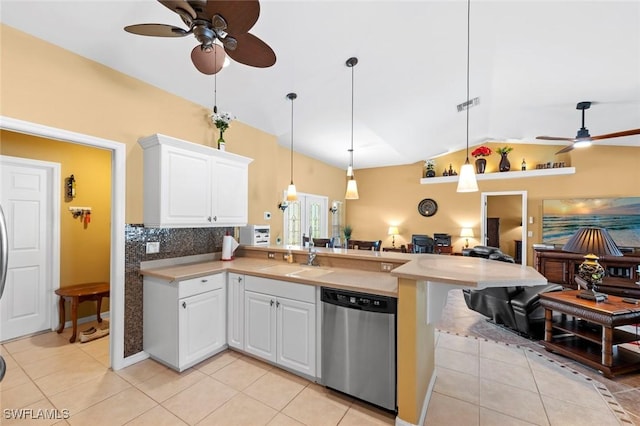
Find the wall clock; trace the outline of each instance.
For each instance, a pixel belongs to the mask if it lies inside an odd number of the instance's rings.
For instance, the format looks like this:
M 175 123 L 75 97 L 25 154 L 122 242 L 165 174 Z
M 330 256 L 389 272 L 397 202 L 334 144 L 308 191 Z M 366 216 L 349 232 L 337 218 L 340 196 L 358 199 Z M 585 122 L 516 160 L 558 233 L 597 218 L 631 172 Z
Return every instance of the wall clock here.
M 436 201 L 432 199 L 428 198 L 420 201 L 418 205 L 418 210 L 420 214 L 426 217 L 433 216 L 437 211 L 438 207 Z

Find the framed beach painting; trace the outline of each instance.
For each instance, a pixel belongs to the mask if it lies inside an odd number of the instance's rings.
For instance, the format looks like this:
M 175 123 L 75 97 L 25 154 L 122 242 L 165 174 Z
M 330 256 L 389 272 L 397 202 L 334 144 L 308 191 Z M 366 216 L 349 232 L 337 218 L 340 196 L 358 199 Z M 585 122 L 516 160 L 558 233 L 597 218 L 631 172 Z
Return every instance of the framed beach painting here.
M 579 227 L 589 226 L 606 228 L 609 233 L 619 247 L 640 248 L 640 197 L 621 197 L 619 198 L 566 199 L 558 200 L 543 200 L 543 219 L 542 223 L 543 243 L 559 246 L 564 245 Z

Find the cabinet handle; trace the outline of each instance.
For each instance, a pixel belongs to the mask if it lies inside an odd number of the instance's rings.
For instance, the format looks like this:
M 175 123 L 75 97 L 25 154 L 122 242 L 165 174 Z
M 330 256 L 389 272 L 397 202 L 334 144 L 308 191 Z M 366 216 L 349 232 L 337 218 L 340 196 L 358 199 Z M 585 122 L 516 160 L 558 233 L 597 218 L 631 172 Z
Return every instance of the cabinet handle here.
M 276 303 L 276 304 L 277 309 L 280 305 L 280 303 L 278 300 Z
M 212 217 L 210 216 L 206 219 L 210 222 L 212 222 Z
M 182 306 L 185 310 L 186 308 L 186 302 L 183 301 Z
M 217 221 L 217 216 L 213 216 L 213 221 Z
M 270 302 L 270 306 L 273 306 L 274 302 L 274 300 L 271 300 Z
M 209 281 L 207 279 L 203 279 L 202 278 L 201 283 L 206 283 Z
M 237 280 L 239 283 L 242 282 L 242 277 L 238 277 Z

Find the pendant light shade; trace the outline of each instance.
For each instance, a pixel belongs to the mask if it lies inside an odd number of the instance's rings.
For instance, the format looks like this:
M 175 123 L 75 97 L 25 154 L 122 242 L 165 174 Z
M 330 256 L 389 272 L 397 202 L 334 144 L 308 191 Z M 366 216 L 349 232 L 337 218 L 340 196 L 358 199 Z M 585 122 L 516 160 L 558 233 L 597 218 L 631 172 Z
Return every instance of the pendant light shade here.
M 354 67 L 358 62 L 358 58 L 352 57 L 346 61 L 346 66 L 351 68 L 351 143 L 349 151 L 350 155 L 350 162 L 347 171 L 347 176 L 349 179 L 347 183 L 347 187 L 345 197 L 348 200 L 354 200 L 359 199 L 358 189 L 353 170 L 353 148 L 354 130 L 353 132 L 354 124 Z
M 293 106 L 293 102 L 297 97 L 297 93 L 288 93 L 287 97 L 291 102 L 291 134 L 290 157 L 290 176 L 291 180 L 287 190 L 286 201 L 294 201 L 298 200 L 296 188 L 293 179 L 293 157 L 294 153 L 293 148 L 293 140 L 294 138 L 293 133 L 294 127 L 293 129 L 294 119 L 293 113 L 294 111 Z
M 469 161 L 469 110 L 471 106 L 469 101 L 470 93 L 469 87 L 470 75 L 470 0 L 467 0 L 467 59 L 466 82 L 466 159 L 465 163 L 461 168 L 458 184 L 457 192 L 478 192 L 478 187 L 474 167 Z

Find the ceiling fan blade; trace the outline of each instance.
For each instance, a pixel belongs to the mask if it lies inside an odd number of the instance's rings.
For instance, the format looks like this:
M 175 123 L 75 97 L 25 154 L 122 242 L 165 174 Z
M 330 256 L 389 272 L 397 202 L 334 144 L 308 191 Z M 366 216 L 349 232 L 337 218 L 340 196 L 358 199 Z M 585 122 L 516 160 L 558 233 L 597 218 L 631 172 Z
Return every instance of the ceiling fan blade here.
M 196 46 L 191 53 L 191 58 L 194 65 L 201 73 L 209 75 L 215 74 L 221 70 L 223 66 L 225 58 L 225 52 L 223 48 L 217 44 L 213 44 L 210 50 L 203 50 L 200 45 Z
M 272 49 L 267 44 L 257 37 L 249 33 L 234 36 L 237 42 L 237 47 L 233 50 L 225 48 L 226 53 L 233 59 L 238 62 L 251 66 L 261 68 L 269 67 L 275 64 L 276 60 L 276 56 Z
M 557 152 L 554 154 L 559 154 L 568 152 L 574 149 L 574 145 L 572 144 L 571 144 Z
M 206 3 L 206 11 L 207 19 L 212 19 L 213 16 L 217 14 L 223 17 L 227 24 L 226 32 L 234 36 L 247 33 L 256 23 L 260 14 L 260 5 L 258 0 L 235 1 L 219 0 L 208 0 Z
M 548 136 L 537 136 L 536 139 L 544 140 L 559 141 L 571 141 L 571 142 L 575 141 L 575 138 L 558 137 Z
M 183 37 L 191 32 L 181 28 L 164 24 L 137 24 L 124 27 L 124 30 L 133 34 L 148 36 L 163 37 Z
M 186 17 L 190 16 L 194 20 L 197 16 L 196 12 L 186 0 L 157 0 L 162 4 L 168 8 L 182 17 Z
M 611 133 L 602 135 L 594 136 L 593 135 L 592 140 L 597 140 L 613 138 L 628 136 L 636 135 L 640 135 L 640 129 L 631 129 L 633 130 L 629 130 Z

